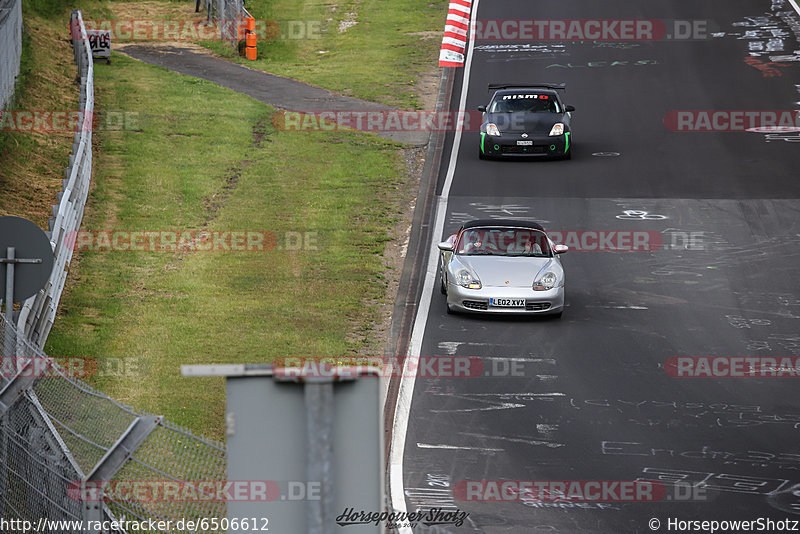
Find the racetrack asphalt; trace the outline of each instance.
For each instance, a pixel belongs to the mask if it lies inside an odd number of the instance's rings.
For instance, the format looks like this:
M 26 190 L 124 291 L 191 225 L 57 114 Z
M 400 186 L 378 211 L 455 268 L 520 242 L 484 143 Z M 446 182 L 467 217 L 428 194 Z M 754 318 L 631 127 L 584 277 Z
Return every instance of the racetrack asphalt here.
M 725 1 L 640 3 L 632 0 L 478 3 L 478 20 L 532 20 L 641 19 L 707 21 L 705 38 L 648 42 L 568 41 L 535 42 L 480 40 L 475 43 L 466 94 L 466 110 L 488 103 L 487 83 L 567 82 L 564 102 L 577 107 L 573 117 L 575 152 L 571 161 L 479 161 L 476 131 L 448 135 L 438 187 L 443 225 L 435 239 L 444 239 L 467 219 L 492 217 L 531 219 L 561 233 L 644 232 L 657 248 L 638 252 L 583 250 L 579 240 L 565 256 L 567 307 L 562 320 L 448 315 L 435 278 L 421 298 L 416 354 L 432 358 L 475 357 L 481 362 L 481 375 L 462 378 L 416 377 L 412 395 L 396 413 L 408 413 L 400 458 L 393 453 L 392 474 L 402 468 L 402 484 L 393 481 L 393 500 L 410 510 L 438 507 L 470 513 L 464 526 L 440 525 L 438 532 L 521 533 L 551 532 L 636 533 L 666 531 L 669 520 L 800 520 L 800 401 L 797 378 L 673 378 L 666 369 L 669 358 L 687 356 L 800 357 L 800 180 L 800 133 L 680 132 L 668 128 L 670 113 L 677 110 L 792 110 L 800 108 L 800 17 L 786 0 L 733 3 Z M 656 480 L 667 489 L 660 501 L 543 502 L 528 498 L 466 500 L 455 490 L 469 481 L 637 480 Z M 467 70 L 461 69 L 456 79 L 450 109 L 457 109 Z M 400 533 L 433 531 L 419 525 Z

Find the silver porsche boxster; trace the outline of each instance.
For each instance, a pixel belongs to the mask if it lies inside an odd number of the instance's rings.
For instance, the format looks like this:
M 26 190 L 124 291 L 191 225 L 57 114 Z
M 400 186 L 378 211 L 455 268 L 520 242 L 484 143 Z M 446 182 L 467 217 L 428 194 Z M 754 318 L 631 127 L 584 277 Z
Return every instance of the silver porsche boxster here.
M 565 304 L 564 273 L 559 255 L 567 251 L 567 246 L 553 243 L 539 223 L 512 220 L 485 219 L 467 222 L 444 242 L 439 243 L 440 256 L 441 290 L 446 296 L 448 313 L 456 311 L 492 313 L 545 314 L 561 316 Z

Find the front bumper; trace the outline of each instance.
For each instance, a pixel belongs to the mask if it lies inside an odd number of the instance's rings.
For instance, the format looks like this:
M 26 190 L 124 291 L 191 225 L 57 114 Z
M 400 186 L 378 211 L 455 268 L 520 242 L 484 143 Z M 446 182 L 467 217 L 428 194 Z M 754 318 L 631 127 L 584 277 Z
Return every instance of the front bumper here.
M 468 289 L 453 283 L 448 283 L 447 290 L 447 303 L 451 310 L 457 311 L 500 314 L 550 314 L 562 312 L 564 307 L 565 293 L 563 286 L 544 291 L 535 291 L 529 287 L 484 287 L 480 289 Z M 525 307 L 499 307 L 490 305 L 490 298 L 502 298 L 525 299 Z
M 480 138 L 480 151 L 484 157 L 523 157 L 556 158 L 565 157 L 571 148 L 571 131 L 559 136 L 531 136 L 524 138 L 519 134 L 502 134 L 498 136 L 491 136 L 481 131 Z M 519 142 L 533 142 L 529 145 L 520 145 Z

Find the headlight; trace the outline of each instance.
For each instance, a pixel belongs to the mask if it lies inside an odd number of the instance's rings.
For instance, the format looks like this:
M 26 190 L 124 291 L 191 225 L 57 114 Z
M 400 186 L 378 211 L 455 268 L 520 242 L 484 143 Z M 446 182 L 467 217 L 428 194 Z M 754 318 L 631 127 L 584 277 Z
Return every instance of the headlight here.
M 542 276 L 540 280 L 534 282 L 532 288 L 538 291 L 549 290 L 556 286 L 557 281 L 557 277 L 555 273 L 551 272 L 547 272 Z
M 466 288 L 473 289 L 481 289 L 481 283 L 477 276 L 467 269 L 461 268 L 456 274 L 456 283 L 461 286 Z
M 555 124 L 554 124 L 549 134 L 549 136 L 556 136 L 563 135 L 564 131 L 564 124 L 562 123 L 557 123 Z
M 488 123 L 486 126 L 486 133 L 491 136 L 500 136 L 500 134 L 499 130 L 496 125 L 496 124 L 492 123 Z

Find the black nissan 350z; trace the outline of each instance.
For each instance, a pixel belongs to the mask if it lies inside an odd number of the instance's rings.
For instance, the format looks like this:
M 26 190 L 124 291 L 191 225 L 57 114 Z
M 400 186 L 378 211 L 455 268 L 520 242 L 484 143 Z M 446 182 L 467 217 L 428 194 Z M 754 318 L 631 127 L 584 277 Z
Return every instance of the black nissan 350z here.
M 508 157 L 530 157 L 570 159 L 572 152 L 572 133 L 570 127 L 571 114 L 574 110 L 573 106 L 564 105 L 557 91 L 565 90 L 565 84 L 535 84 L 527 85 L 489 84 L 488 89 L 494 93 L 488 105 L 477 108 L 483 114 L 480 135 L 479 155 L 481 159 Z

